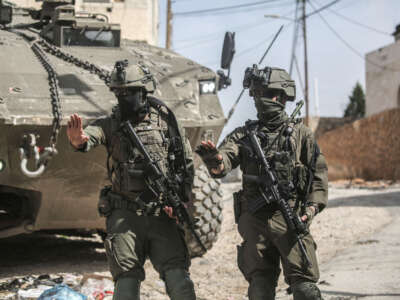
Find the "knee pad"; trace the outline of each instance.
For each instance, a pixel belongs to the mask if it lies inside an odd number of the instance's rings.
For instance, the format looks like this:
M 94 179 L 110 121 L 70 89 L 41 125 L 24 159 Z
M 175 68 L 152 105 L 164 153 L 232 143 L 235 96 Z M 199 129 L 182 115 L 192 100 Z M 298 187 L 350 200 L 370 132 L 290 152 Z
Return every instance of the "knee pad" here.
M 192 281 L 189 276 L 189 274 L 186 270 L 182 269 L 173 269 L 165 271 L 164 276 L 167 292 L 171 300 L 195 300 L 196 298 L 194 289 L 194 285 Z
M 292 285 L 291 289 L 293 293 L 294 300 L 322 300 L 321 292 L 320 291 L 316 284 L 317 283 L 304 281 L 303 282 L 299 282 Z
M 140 280 L 137 279 L 133 277 L 120 277 L 115 283 L 114 293 L 113 298 L 113 300 L 139 300 L 140 298 Z
M 249 300 L 274 300 L 275 298 L 275 293 L 276 283 L 272 282 L 270 278 L 266 277 L 258 276 L 251 278 L 248 290 L 248 294 Z

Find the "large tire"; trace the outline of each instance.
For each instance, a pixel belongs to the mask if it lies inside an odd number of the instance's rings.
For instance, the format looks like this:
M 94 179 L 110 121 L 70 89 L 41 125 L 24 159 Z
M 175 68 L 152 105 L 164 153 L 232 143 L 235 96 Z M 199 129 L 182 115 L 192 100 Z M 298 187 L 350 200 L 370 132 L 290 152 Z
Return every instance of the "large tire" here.
M 216 240 L 221 228 L 222 218 L 223 218 L 222 213 L 223 206 L 222 199 L 223 194 L 220 186 L 221 182 L 220 180 L 211 178 L 206 167 L 202 164 L 195 172 L 192 194 L 192 201 L 189 209 L 193 217 L 197 219 L 196 230 L 207 250 L 211 249 Z M 191 257 L 196 257 L 204 255 L 205 253 L 198 244 L 194 236 L 190 231 L 186 230 L 186 240 L 189 251 Z

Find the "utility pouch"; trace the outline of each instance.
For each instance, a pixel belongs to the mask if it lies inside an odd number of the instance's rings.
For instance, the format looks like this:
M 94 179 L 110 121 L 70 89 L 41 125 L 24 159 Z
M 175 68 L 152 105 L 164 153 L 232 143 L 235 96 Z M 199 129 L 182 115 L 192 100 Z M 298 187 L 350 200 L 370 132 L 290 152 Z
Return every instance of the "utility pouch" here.
M 234 213 L 235 223 L 238 224 L 241 213 L 241 199 L 242 191 L 238 191 L 238 192 L 233 193 L 233 203 Z
M 143 171 L 139 169 L 135 169 L 131 163 L 122 163 L 120 167 L 121 177 L 121 190 L 124 192 L 138 191 L 142 190 L 146 187 L 145 180 L 144 182 L 145 175 Z
M 106 185 L 108 186 L 103 187 L 100 192 L 98 204 L 98 211 L 100 216 L 102 217 L 106 217 L 110 215 L 111 215 L 112 210 L 112 206 L 109 199 L 109 193 L 112 189 L 112 186 L 110 185 Z

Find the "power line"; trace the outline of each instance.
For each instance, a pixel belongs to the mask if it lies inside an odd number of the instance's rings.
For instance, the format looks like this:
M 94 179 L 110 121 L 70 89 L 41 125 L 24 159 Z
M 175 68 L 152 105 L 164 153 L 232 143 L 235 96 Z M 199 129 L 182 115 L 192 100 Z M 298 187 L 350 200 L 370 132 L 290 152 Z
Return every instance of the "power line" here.
M 368 59 L 362 54 L 347 42 L 327 21 L 322 15 L 319 11 L 318 14 L 319 16 L 325 24 L 340 41 L 355 54 L 365 61 L 375 66 L 385 70 L 389 70 L 397 72 L 400 71 L 392 68 L 383 66 L 375 62 Z M 316 8 L 313 3 L 309 0 L 307 0 L 314 10 L 316 12 Z
M 210 34 L 198 36 L 194 38 L 193 37 L 182 39 L 175 40 L 175 42 L 191 42 L 196 40 L 200 41 L 199 40 L 209 39 L 213 36 L 218 35 L 225 32 L 225 30 L 220 30 Z M 229 28 L 230 31 L 233 31 L 237 29 L 244 28 L 250 28 L 255 27 L 259 25 L 264 24 L 266 21 L 264 17 L 262 20 L 258 20 L 257 22 L 253 22 L 235 26 Z
M 235 59 L 236 58 L 240 57 L 257 49 L 261 46 L 262 46 L 269 41 L 275 36 L 275 34 L 271 34 L 265 39 L 243 50 L 239 52 L 235 55 Z M 288 22 L 290 23 L 285 24 L 283 29 L 281 30 L 283 31 L 287 29 L 292 22 Z
M 255 6 L 259 6 L 269 4 L 271 3 L 280 1 L 281 4 L 283 0 L 265 0 L 267 1 L 263 1 L 248 3 L 238 5 L 219 7 L 209 9 L 199 10 L 190 11 L 182 12 L 178 12 L 174 13 L 174 16 L 181 17 L 199 15 L 214 13 L 213 14 L 220 12 L 226 13 L 228 9 L 229 10 L 233 10 L 242 8 L 249 9 L 257 9 L 260 7 L 253 7 Z M 285 5 L 289 4 L 289 2 L 286 2 Z M 292 1 L 290 1 L 291 5 Z M 277 7 L 281 7 L 283 6 L 279 6 Z
M 391 36 L 391 34 L 387 32 L 377 29 L 367 25 L 361 23 L 355 20 L 351 19 L 350 18 L 339 13 L 333 10 L 329 9 L 330 12 L 353 24 L 357 25 L 364 28 L 368 29 L 377 33 L 382 34 L 387 36 Z
M 199 45 L 205 44 L 209 42 L 215 43 L 220 41 L 217 38 L 221 37 L 221 35 L 225 34 L 225 30 L 223 30 L 195 39 L 189 39 L 181 40 L 182 46 L 178 46 L 175 50 L 181 50 L 193 47 Z M 252 29 L 253 28 L 263 25 L 268 22 L 264 21 L 266 20 L 262 20 L 255 23 L 253 22 L 251 25 L 246 27 L 242 26 L 238 26 L 230 28 L 228 29 L 231 31 L 240 32 Z M 236 30 L 235 31 L 236 28 L 240 28 Z
M 310 13 L 305 16 L 306 18 L 318 13 L 319 13 L 324 10 L 335 4 L 341 0 L 335 0 L 331 2 L 316 10 L 313 11 L 315 12 Z
M 265 46 L 266 43 L 272 40 L 275 35 L 276 34 L 271 34 L 265 39 L 235 54 L 234 58 L 237 59 L 237 58 L 249 53 L 250 53 L 262 46 Z M 207 65 L 212 65 L 210 66 L 218 65 L 218 64 L 220 60 L 213 60 L 202 64 Z M 281 30 L 283 31 L 286 29 L 286 25 L 283 26 L 285 27 Z
M 187 40 L 185 41 L 189 44 L 186 44 L 181 47 L 177 47 L 174 51 L 179 51 L 199 45 L 205 44 L 211 41 L 215 43 L 220 41 L 215 39 L 225 33 L 225 29 L 224 31 L 220 31 L 210 35 L 205 36 L 204 35 L 202 39 L 197 39 L 193 40 L 193 39 Z M 262 22 L 259 21 L 255 23 L 251 23 L 244 25 L 240 25 L 229 28 L 230 31 L 236 31 L 236 33 L 246 31 L 259 26 L 275 21 L 276 20 L 267 20 L 266 22 L 265 18 Z M 293 10 L 289 11 L 281 16 L 285 17 L 292 14 L 295 11 Z M 238 28 L 240 29 L 236 30 L 234 30 Z
M 295 54 L 293 58 L 295 65 L 298 76 L 299 82 L 303 96 L 303 97 L 305 96 L 305 92 L 303 80 L 301 76 L 301 73 L 298 62 L 296 55 Z

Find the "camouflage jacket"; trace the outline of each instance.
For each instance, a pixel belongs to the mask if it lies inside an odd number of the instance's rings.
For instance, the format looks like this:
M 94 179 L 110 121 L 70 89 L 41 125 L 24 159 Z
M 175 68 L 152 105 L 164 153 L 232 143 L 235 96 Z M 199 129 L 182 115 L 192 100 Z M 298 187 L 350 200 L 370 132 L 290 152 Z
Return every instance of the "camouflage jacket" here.
M 320 212 L 326 206 L 327 202 L 328 189 L 327 166 L 324 156 L 321 152 L 310 129 L 301 123 L 290 124 L 293 130 L 289 137 L 282 136 L 270 149 L 273 140 L 278 136 L 279 130 L 271 132 L 258 121 L 259 126 L 258 131 L 263 133 L 264 137 L 260 141 L 266 156 L 276 174 L 279 184 L 279 190 L 284 197 L 289 200 L 294 200 L 298 199 L 307 205 L 313 205 L 317 206 Z M 252 153 L 251 146 L 247 137 L 245 125 L 236 129 L 225 138 L 218 149 L 223 158 L 224 168 L 223 172 L 215 177 L 223 177 L 233 169 L 239 166 L 244 174 L 260 176 L 260 166 L 254 153 Z M 255 197 L 261 197 L 257 184 L 243 180 L 243 186 L 242 201 L 244 202 Z M 283 156 L 285 148 L 289 149 L 287 157 Z M 291 189 L 290 182 L 294 183 Z M 312 182 L 309 182 L 309 178 L 312 178 Z M 311 171 L 313 176 L 309 176 Z
M 101 144 L 107 148 L 108 155 L 107 164 L 109 171 L 109 175 L 114 191 L 125 195 L 125 196 L 134 198 L 147 187 L 143 176 L 134 175 L 135 171 L 142 171 L 145 167 L 143 157 L 139 150 L 133 147 L 125 136 L 120 128 L 120 115 L 118 107 L 111 116 L 97 119 L 88 125 L 84 130 L 85 135 L 89 137 L 89 141 L 85 145 L 80 151 L 87 152 L 91 149 Z M 169 175 L 173 167 L 176 172 L 182 174 L 184 163 L 178 158 L 183 157 L 179 145 L 183 145 L 177 139 L 178 134 L 168 117 L 167 111 L 163 108 L 156 108 L 150 107 L 149 118 L 137 124 L 132 123 L 138 135 L 146 149 L 154 160 L 158 161 L 165 174 Z M 179 127 L 180 136 L 184 139 L 183 144 L 186 161 L 187 175 L 184 179 L 184 191 L 185 197 L 189 197 L 192 185 L 194 173 L 193 161 L 191 148 L 189 143 L 185 136 L 184 129 L 178 125 Z M 174 136 L 170 135 L 175 132 Z

